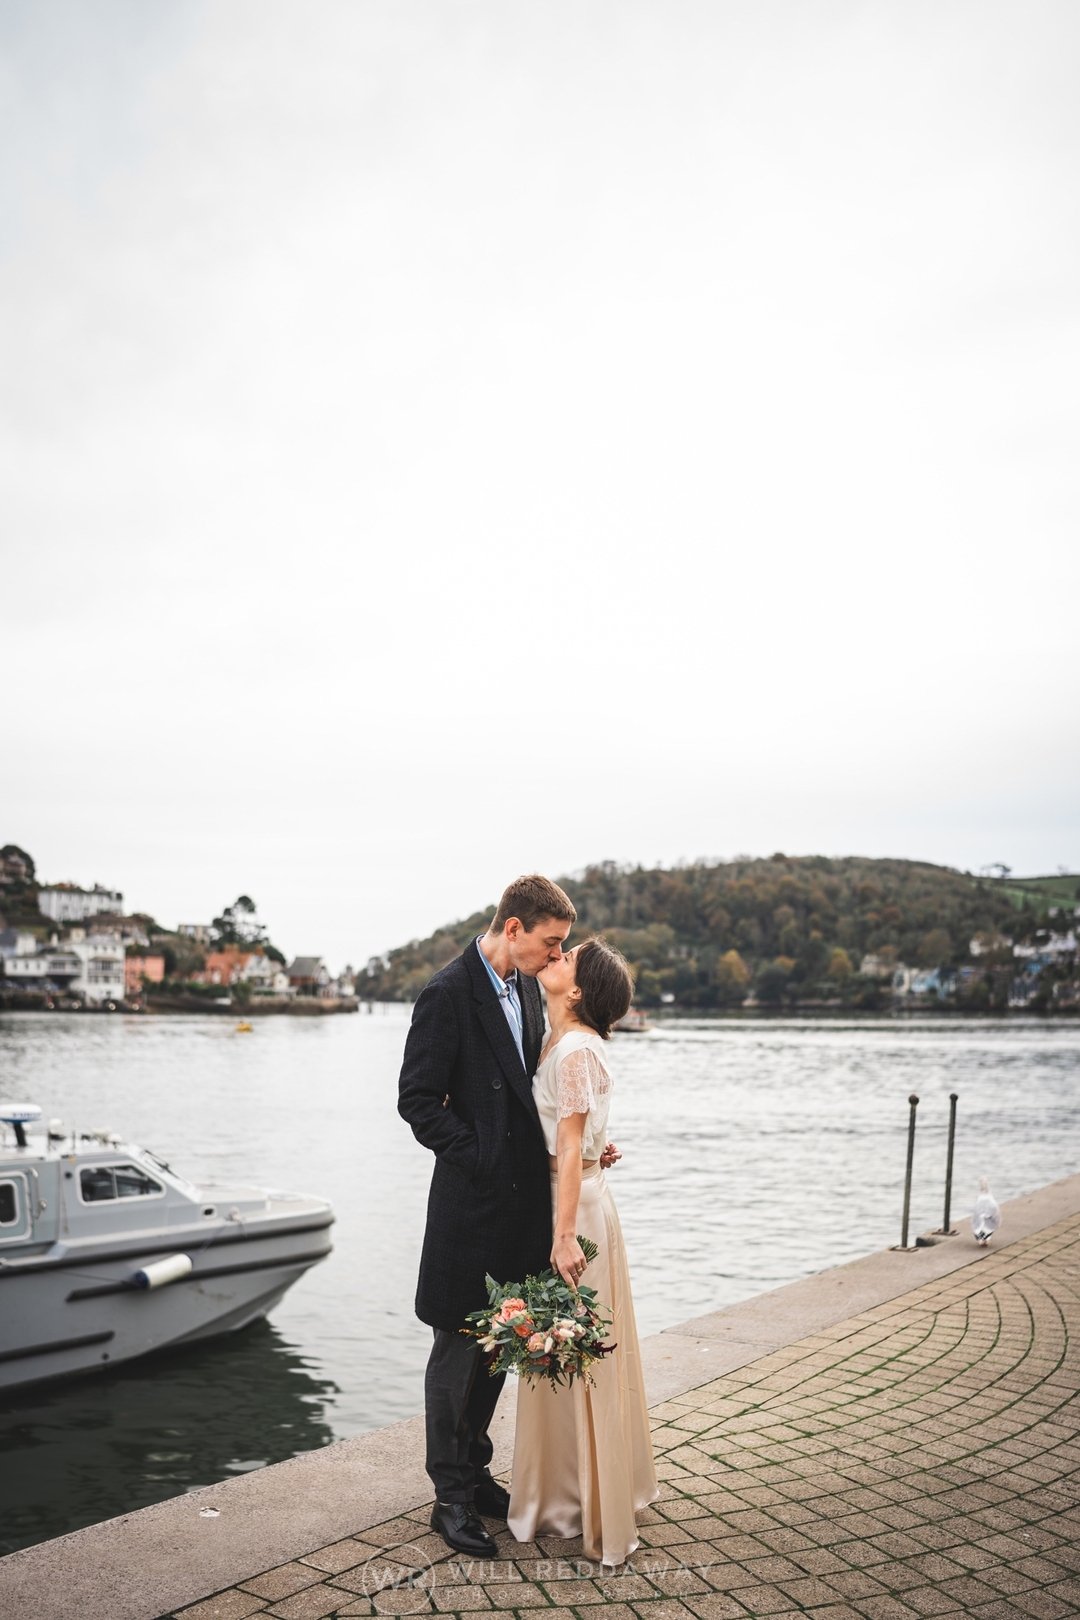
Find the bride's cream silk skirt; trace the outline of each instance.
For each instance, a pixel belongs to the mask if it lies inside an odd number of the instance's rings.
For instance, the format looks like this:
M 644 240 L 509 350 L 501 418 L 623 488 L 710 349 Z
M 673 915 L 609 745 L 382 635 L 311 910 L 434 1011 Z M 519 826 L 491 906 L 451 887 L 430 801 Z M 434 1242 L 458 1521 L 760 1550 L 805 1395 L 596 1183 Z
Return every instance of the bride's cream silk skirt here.
M 584 1168 L 576 1230 L 596 1243 L 599 1251 L 582 1281 L 597 1290 L 598 1302 L 614 1319 L 606 1338 L 618 1347 L 592 1367 L 593 1386 L 576 1379 L 572 1387 L 519 1381 L 515 1442 L 508 1527 L 517 1540 L 525 1543 L 541 1535 L 582 1539 L 584 1556 L 613 1566 L 622 1563 L 639 1544 L 634 1514 L 656 1499 L 658 1492 L 629 1277 L 618 1213 L 599 1162 Z M 553 1208 L 556 1177 L 552 1171 Z

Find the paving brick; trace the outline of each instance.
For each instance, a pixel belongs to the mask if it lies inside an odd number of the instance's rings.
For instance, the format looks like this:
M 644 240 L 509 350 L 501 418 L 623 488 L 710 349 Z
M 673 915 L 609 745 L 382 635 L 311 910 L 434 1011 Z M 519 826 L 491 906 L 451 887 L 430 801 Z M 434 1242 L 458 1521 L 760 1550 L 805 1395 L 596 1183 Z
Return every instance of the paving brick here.
M 443 1589 L 435 1588 L 432 1594 L 432 1600 L 436 1609 L 442 1612 L 460 1613 L 481 1610 L 489 1611 L 493 1606 L 483 1588 L 470 1585 L 463 1585 Z M 378 1602 L 381 1609 L 384 1604 L 395 1595 L 391 1592 L 380 1593 Z M 403 1599 L 416 1595 L 402 1592 L 396 1595 Z M 406 1608 L 398 1612 L 409 1612 Z
M 431 1615 L 433 1606 L 426 1591 L 404 1588 L 384 1590 L 370 1601 L 370 1610 L 354 1608 L 355 1598 L 334 1613 L 350 1613 L 369 1612 L 374 1615 L 402 1617 Z
M 341 1591 L 320 1583 L 277 1601 L 272 1604 L 266 1613 L 276 1620 L 325 1620 L 326 1616 L 336 1613 L 340 1606 Z M 410 1614 L 430 1613 L 430 1604 L 426 1593 L 415 1591 L 408 1594 L 413 1602 L 406 1612 Z
M 1078 1611 L 1074 1601 L 1060 1594 L 1053 1588 L 1033 1589 L 1015 1596 L 1010 1600 L 1026 1615 L 1033 1616 L 1037 1620 L 1063 1620 L 1063 1617 L 1075 1616 Z
M 648 1602 L 637 1602 L 632 1605 L 633 1612 L 643 1620 L 692 1620 L 692 1613 L 681 1600 L 669 1598 L 657 1598 Z
M 562 1606 L 590 1605 L 604 1602 L 604 1595 L 598 1584 L 586 1579 L 547 1581 L 542 1584 L 552 1603 Z
M 912 1589 L 904 1593 L 902 1601 L 910 1609 L 922 1616 L 931 1617 L 962 1614 L 964 1612 L 955 1599 L 948 1596 L 933 1586 L 926 1586 Z
M 691 1596 L 685 1600 L 688 1609 L 701 1620 L 743 1620 L 747 1612 L 744 1606 L 724 1594 L 714 1593 L 706 1596 Z M 608 1612 L 605 1611 L 604 1620 L 608 1620 Z
M 495 1609 L 519 1609 L 547 1608 L 549 1599 L 541 1587 L 524 1581 L 501 1583 L 485 1583 L 483 1589 Z
M 303 1556 L 298 1562 L 310 1565 L 316 1570 L 328 1574 L 336 1574 L 361 1565 L 370 1554 L 371 1549 L 356 1539 L 348 1538 L 342 1541 L 334 1543 Z
M 247 1616 L 266 1610 L 265 1601 L 237 1588 L 231 1588 L 176 1612 L 175 1620 L 246 1620 Z
M 241 1584 L 243 1589 L 271 1602 L 289 1596 L 307 1586 L 315 1584 L 320 1578 L 319 1572 L 306 1563 L 292 1562 L 274 1568 Z

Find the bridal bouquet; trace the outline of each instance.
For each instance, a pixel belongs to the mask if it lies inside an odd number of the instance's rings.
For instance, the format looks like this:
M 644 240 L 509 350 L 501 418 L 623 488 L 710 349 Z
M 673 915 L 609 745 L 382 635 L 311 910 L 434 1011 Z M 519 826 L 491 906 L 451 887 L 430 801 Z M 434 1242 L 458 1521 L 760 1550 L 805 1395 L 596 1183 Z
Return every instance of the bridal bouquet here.
M 617 1347 L 602 1342 L 611 1321 L 597 1304 L 596 1291 L 583 1285 L 574 1290 L 550 1267 L 536 1276 L 527 1276 L 524 1283 L 499 1284 L 486 1275 L 489 1303 L 485 1310 L 470 1313 L 461 1331 L 477 1339 L 491 1359 L 490 1373 L 511 1372 L 532 1381 L 547 1379 L 550 1383 L 571 1385 L 576 1377 L 592 1384 L 591 1368 L 597 1360 Z M 598 1247 L 589 1239 L 577 1237 L 588 1263 L 595 1259 Z

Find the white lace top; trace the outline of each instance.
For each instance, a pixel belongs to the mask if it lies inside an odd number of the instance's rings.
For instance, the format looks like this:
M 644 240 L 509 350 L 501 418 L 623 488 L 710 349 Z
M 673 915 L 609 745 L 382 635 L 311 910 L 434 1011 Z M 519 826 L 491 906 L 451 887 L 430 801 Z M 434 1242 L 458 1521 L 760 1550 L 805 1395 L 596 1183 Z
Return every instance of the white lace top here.
M 556 1152 L 558 1121 L 576 1113 L 587 1114 L 581 1145 L 582 1159 L 598 1159 L 605 1145 L 612 1081 L 604 1059 L 606 1042 L 594 1031 L 573 1029 L 563 1035 L 540 1063 L 533 1081 L 533 1091 L 548 1151 L 553 1156 Z

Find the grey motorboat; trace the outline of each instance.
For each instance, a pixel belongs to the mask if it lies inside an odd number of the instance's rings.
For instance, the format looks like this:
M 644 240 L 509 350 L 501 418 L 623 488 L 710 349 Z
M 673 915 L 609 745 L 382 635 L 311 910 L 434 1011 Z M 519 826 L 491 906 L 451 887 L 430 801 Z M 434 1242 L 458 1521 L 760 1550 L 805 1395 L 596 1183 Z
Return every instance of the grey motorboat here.
M 152 1153 L 102 1131 L 73 1137 L 54 1124 L 43 1130 L 38 1106 L 0 1103 L 0 1389 L 112 1366 L 156 1349 L 177 1346 L 236 1330 L 267 1314 L 302 1273 L 330 1253 L 331 1206 L 324 1198 L 238 1185 L 194 1187 Z

